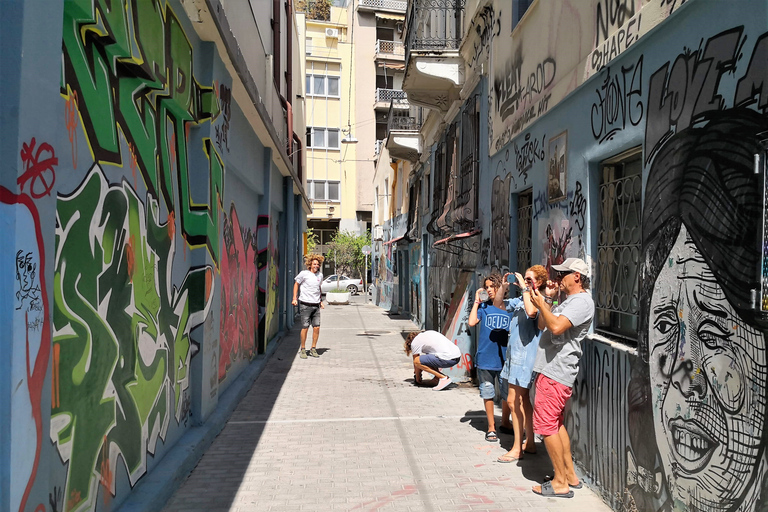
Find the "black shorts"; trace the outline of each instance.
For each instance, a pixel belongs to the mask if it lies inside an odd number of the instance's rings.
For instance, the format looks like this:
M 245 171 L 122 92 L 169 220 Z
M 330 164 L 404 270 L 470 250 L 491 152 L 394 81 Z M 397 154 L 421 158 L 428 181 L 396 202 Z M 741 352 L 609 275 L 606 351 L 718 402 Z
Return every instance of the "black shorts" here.
M 314 327 L 320 327 L 320 321 L 321 317 L 320 312 L 320 304 L 312 305 L 300 302 L 299 307 L 301 318 L 303 328 Z

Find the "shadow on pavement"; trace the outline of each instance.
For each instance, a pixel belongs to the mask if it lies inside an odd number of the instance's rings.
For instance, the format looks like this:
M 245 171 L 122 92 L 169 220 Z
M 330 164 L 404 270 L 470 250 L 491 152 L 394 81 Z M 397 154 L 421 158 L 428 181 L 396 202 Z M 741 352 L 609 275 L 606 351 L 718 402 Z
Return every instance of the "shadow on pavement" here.
M 234 501 L 247 472 L 252 456 L 258 445 L 289 371 L 296 360 L 300 345 L 300 326 L 298 322 L 284 337 L 246 395 L 240 402 L 221 431 L 182 485 L 176 491 L 165 507 L 166 512 L 187 509 L 189 505 L 184 503 L 185 488 L 202 489 L 210 489 L 211 495 L 217 498 L 215 510 L 228 510 Z M 226 459 L 226 478 L 222 478 L 222 459 Z M 318 348 L 318 353 L 322 354 L 329 350 Z

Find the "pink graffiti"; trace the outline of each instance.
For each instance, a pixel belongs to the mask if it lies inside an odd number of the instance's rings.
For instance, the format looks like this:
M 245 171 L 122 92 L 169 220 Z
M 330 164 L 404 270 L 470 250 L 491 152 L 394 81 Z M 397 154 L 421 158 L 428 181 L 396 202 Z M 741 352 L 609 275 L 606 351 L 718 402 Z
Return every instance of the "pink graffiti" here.
M 42 422 L 42 408 L 41 404 L 42 394 L 50 353 L 51 341 L 49 305 L 45 278 L 45 260 L 44 242 L 40 225 L 40 218 L 35 204 L 29 196 L 23 193 L 17 195 L 0 186 L 0 203 L 12 205 L 17 204 L 27 208 L 33 220 L 35 228 L 35 235 L 39 253 L 40 296 L 42 301 L 44 322 L 42 328 L 39 348 L 34 363 L 30 361 L 28 317 L 24 316 L 27 324 L 26 354 L 27 376 L 27 384 L 36 432 L 36 451 L 30 477 L 20 503 L 20 511 L 25 510 L 36 476 L 41 454 L 43 429 Z M 30 152 L 34 147 L 34 138 L 31 144 Z
M 49 144 L 44 142 L 35 150 L 36 144 L 36 140 L 33 136 L 29 144 L 24 143 L 20 154 L 22 161 L 25 165 L 24 173 L 16 180 L 23 193 L 26 182 L 30 181 L 29 193 L 33 199 L 37 199 L 51 194 L 55 180 L 55 173 L 54 166 L 58 164 L 58 159 L 55 155 L 53 147 Z M 47 155 L 41 154 L 45 151 Z
M 377 510 L 395 501 L 396 499 L 417 493 L 418 488 L 414 485 L 404 485 L 403 489 L 395 491 L 386 496 L 362 503 L 352 508 L 351 510 L 363 509 L 367 507 L 367 510 Z
M 241 359 L 250 359 L 255 353 L 258 322 L 256 288 L 257 279 L 255 241 L 250 229 L 244 231 L 241 227 L 234 205 L 231 204 L 229 218 L 224 214 L 224 244 L 225 252 L 221 261 L 221 317 L 220 336 L 219 381 L 224 380 L 227 372 L 234 362 Z

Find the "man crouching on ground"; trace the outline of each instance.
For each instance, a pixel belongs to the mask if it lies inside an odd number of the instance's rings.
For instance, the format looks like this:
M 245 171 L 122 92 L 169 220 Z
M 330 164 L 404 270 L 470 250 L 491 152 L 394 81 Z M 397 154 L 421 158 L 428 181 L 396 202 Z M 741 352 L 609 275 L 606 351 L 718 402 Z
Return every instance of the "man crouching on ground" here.
M 314 357 L 319 357 L 316 347 L 318 342 L 320 327 L 320 309 L 324 309 L 321 294 L 321 286 L 323 275 L 320 269 L 325 257 L 318 255 L 312 254 L 305 257 L 306 270 L 300 272 L 295 278 L 292 304 L 295 306 L 299 305 L 302 327 L 300 335 L 301 347 L 299 352 L 300 358 L 307 359 L 307 355 Z M 307 333 L 311 324 L 313 328 L 313 340 L 309 354 L 305 349 Z M 300 288 L 300 293 L 297 297 Z
M 461 357 L 461 350 L 447 338 L 440 333 L 432 330 L 420 332 L 413 332 L 408 335 L 404 345 L 406 355 L 413 355 L 414 376 L 416 384 L 431 387 L 437 392 L 446 388 L 451 382 L 449 377 L 439 371 L 443 368 L 449 368 L 457 364 Z M 425 382 L 422 378 L 422 371 L 432 374 L 435 378 Z

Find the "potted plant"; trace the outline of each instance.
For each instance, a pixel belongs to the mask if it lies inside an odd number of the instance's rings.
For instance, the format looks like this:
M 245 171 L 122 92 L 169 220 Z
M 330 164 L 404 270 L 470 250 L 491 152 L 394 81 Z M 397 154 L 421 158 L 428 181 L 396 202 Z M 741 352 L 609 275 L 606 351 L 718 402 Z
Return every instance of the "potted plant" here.
M 363 246 L 370 244 L 370 232 L 368 231 L 363 235 L 359 235 L 346 231 L 340 231 L 335 233 L 331 241 L 328 245 L 327 259 L 331 259 L 335 262 L 337 279 L 343 274 L 348 274 L 353 273 L 357 275 L 363 275 L 364 267 L 365 256 L 362 251 Z M 326 298 L 329 304 L 349 304 L 350 292 L 337 286 L 337 288 L 327 293 Z
M 326 293 L 326 299 L 328 303 L 334 305 L 349 304 L 350 292 L 345 289 L 336 288 Z

